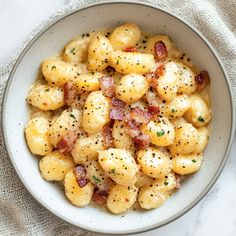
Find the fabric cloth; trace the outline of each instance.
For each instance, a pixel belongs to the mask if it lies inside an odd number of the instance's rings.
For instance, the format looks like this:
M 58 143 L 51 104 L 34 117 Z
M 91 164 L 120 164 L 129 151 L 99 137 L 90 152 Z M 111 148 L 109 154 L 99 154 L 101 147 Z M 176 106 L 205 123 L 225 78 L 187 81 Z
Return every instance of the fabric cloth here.
M 7 155 L 3 143 L 1 131 L 0 133 L 0 235 L 32 235 L 36 236 L 45 235 L 96 235 L 81 230 L 62 221 L 50 213 L 36 202 L 27 191 L 21 183 L 12 166 Z M 178 15 L 190 23 L 202 33 L 209 41 L 216 50 L 222 61 L 225 67 L 234 89 L 234 95 L 236 99 L 236 81 L 235 77 L 236 65 L 236 2 L 235 0 L 169 0 L 147 0 L 147 2 L 157 5 Z M 59 15 L 64 13 L 69 10 L 79 6 L 83 6 L 88 3 L 99 2 L 98 0 L 94 1 L 90 0 L 67 0 L 67 5 L 38 26 L 27 38 L 23 44 L 19 48 L 12 57 L 10 62 L 0 68 L 0 105 L 2 100 L 3 94 L 7 79 L 17 57 L 25 46 L 35 34 L 49 22 Z

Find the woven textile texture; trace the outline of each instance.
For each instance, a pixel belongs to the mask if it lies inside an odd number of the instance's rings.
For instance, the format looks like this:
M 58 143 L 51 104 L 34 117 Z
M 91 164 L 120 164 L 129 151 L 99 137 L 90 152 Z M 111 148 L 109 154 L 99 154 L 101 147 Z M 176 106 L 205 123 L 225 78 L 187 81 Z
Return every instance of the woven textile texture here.
M 4 148 L 1 130 L 0 133 L 0 235 L 32 235 L 36 236 L 45 235 L 55 235 L 59 236 L 66 235 L 96 235 L 81 230 L 62 221 L 50 213 L 36 202 L 26 190 L 15 173 Z M 161 7 L 175 13 L 187 21 L 200 31 L 209 41 L 216 50 L 225 67 L 232 84 L 235 98 L 236 98 L 236 81 L 235 77 L 236 67 L 236 0 L 197 0 L 151 0 L 146 2 L 148 2 Z M 100 2 L 97 0 L 67 0 L 68 4 L 34 29 L 24 42 L 20 45 L 18 49 L 12 57 L 9 63 L 0 67 L 0 104 L 2 104 L 2 99 L 5 86 L 10 72 L 17 57 L 26 45 L 38 31 L 44 27 L 48 23 L 60 15 L 72 9 L 94 2 Z

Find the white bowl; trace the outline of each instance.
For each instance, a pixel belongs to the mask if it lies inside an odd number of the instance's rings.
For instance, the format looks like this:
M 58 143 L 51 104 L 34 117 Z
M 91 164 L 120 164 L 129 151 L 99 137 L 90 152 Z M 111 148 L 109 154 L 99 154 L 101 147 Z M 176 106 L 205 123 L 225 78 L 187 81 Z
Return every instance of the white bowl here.
M 81 9 L 72 10 L 44 28 L 40 33 L 35 36 L 19 57 L 12 71 L 8 82 L 4 99 L 2 118 L 5 142 L 8 153 L 14 167 L 21 180 L 33 197 L 46 208 L 60 218 L 72 224 L 84 229 L 101 233 L 112 234 L 122 234 L 135 233 L 150 230 L 167 224 L 184 214 L 200 201 L 213 185 L 219 176 L 227 160 L 234 133 L 234 116 L 233 101 L 229 81 L 221 64 L 213 49 L 202 35 L 185 22 L 172 14 L 163 10 L 140 3 L 115 2 L 94 5 Z M 208 71 L 211 78 L 212 108 L 213 114 L 209 144 L 204 154 L 204 161 L 201 170 L 183 183 L 181 189 L 175 194 L 161 207 L 155 210 L 140 212 L 134 211 L 121 216 L 117 216 L 93 207 L 78 208 L 72 205 L 65 197 L 61 189 L 49 182 L 44 181 L 38 169 L 38 160 L 29 151 L 24 140 L 24 128 L 28 118 L 28 109 L 25 98 L 30 85 L 35 79 L 40 64 L 44 58 L 56 53 L 73 37 L 80 34 L 105 27 L 113 27 L 124 22 L 135 22 L 144 30 L 149 32 L 169 35 L 177 45 L 181 49 L 189 55 L 197 67 Z

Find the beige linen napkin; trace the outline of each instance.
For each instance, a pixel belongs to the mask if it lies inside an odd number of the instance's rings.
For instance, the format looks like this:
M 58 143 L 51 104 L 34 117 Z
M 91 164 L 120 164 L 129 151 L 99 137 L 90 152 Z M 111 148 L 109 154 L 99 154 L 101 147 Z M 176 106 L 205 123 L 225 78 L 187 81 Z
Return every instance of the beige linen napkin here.
M 94 235 L 85 232 L 62 221 L 47 211 L 34 200 L 24 187 L 15 173 L 6 153 L 3 143 L 2 134 L 0 131 L 0 235 L 59 235 Z M 149 2 L 175 13 L 190 23 L 201 32 L 209 41 L 216 50 L 224 64 L 234 89 L 234 94 L 236 99 L 236 80 L 235 78 L 236 66 L 236 1 L 234 0 L 160 0 L 150 0 Z M 13 56 L 10 62 L 0 68 L 0 105 L 2 100 L 4 88 L 11 69 L 14 64 L 15 60 L 29 40 L 46 24 L 60 15 L 71 9 L 84 5 L 88 3 L 98 2 L 98 0 L 94 1 L 84 0 L 68 0 L 68 4 L 64 8 L 57 12 L 39 26 L 28 36 L 26 40 Z

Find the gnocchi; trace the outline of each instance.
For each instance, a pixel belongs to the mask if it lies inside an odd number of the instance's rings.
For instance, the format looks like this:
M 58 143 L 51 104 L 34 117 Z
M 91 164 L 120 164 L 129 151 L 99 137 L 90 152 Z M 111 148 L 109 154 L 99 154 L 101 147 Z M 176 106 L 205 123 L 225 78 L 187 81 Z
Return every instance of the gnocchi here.
M 49 154 L 52 150 L 52 144 L 50 143 L 48 134 L 49 128 L 49 122 L 47 118 L 41 117 L 38 117 L 31 119 L 26 126 L 25 131 L 25 135 L 28 147 L 33 154 L 42 156 L 45 155 Z
M 67 172 L 68 171 L 72 168 L 75 167 L 75 164 L 72 157 L 70 155 L 61 153 L 59 151 L 55 151 L 45 156 L 40 160 L 39 164 L 39 168 L 44 179 L 48 181 L 59 181 L 64 180 L 64 178 Z
M 101 31 L 85 33 L 69 41 L 57 55 L 45 59 L 42 63 L 37 79 L 28 92 L 26 101 L 30 105 L 29 120 L 25 128 L 25 135 L 27 146 L 32 154 L 40 156 L 39 165 L 39 170 L 43 178 L 47 181 L 58 181 L 64 184 L 64 191 L 67 198 L 74 206 L 84 207 L 93 202 L 97 205 L 102 205 L 113 214 L 122 214 L 127 212 L 138 205 L 143 209 L 154 209 L 163 205 L 173 192 L 178 190 L 180 186 L 179 181 L 183 179 L 185 175 L 193 174 L 201 168 L 205 149 L 210 135 L 208 125 L 211 120 L 210 80 L 207 71 L 199 71 L 184 53 L 180 51 L 168 35 L 149 35 L 142 31 L 140 27 L 134 23 L 126 23 L 113 29 L 105 29 Z

